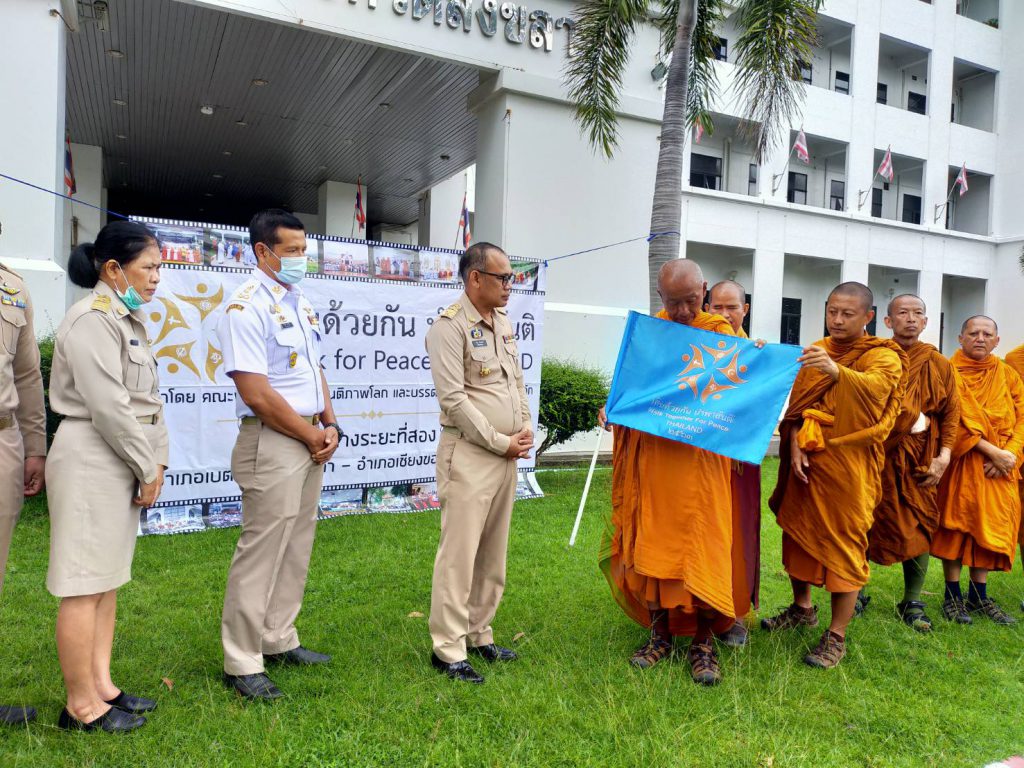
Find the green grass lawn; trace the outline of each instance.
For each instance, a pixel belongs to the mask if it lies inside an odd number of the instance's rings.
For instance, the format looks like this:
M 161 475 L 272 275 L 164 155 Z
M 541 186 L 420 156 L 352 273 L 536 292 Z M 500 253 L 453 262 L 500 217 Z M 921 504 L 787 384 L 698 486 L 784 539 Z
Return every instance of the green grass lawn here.
M 749 649 L 721 652 L 725 683 L 712 690 L 692 685 L 683 656 L 645 672 L 632 670 L 626 660 L 646 635 L 615 606 L 595 560 L 603 516 L 609 503 L 610 472 L 598 473 L 576 548 L 566 547 L 585 473 L 577 471 L 542 473 L 547 498 L 519 503 L 513 520 L 506 594 L 495 623 L 498 642 L 509 644 L 518 632 L 519 663 L 485 668 L 485 686 L 454 684 L 430 669 L 426 618 L 409 618 L 411 612 L 427 613 L 439 516 L 435 513 L 363 516 L 326 521 L 319 528 L 300 629 L 304 645 L 334 654 L 334 663 L 322 668 L 278 670 L 273 675 L 287 697 L 272 705 L 245 705 L 222 685 L 219 625 L 224 583 L 238 529 L 138 541 L 133 580 L 122 592 L 113 677 L 126 691 L 159 698 L 160 706 L 144 729 L 130 735 L 66 734 L 53 727 L 65 699 L 52 636 L 57 602 L 44 589 L 49 534 L 42 502 L 29 506 L 16 533 L 0 608 L 0 700 L 35 703 L 41 719 L 27 729 L 0 731 L 0 765 L 5 766 L 742 766 L 976 766 L 1024 752 L 1022 628 L 948 626 L 939 616 L 941 569 L 934 562 L 925 589 L 937 630 L 929 637 L 915 635 L 892 617 L 903 583 L 899 567 L 874 570 L 869 613 L 851 626 L 848 656 L 839 669 L 827 673 L 804 667 L 800 657 L 818 640 L 819 630 L 774 637 L 753 629 Z M 767 511 L 763 523 L 762 613 L 789 603 L 789 584 L 780 566 L 780 533 Z M 993 576 L 989 593 L 1018 615 L 1022 587 L 1020 571 Z M 815 594 L 827 619 L 827 595 Z

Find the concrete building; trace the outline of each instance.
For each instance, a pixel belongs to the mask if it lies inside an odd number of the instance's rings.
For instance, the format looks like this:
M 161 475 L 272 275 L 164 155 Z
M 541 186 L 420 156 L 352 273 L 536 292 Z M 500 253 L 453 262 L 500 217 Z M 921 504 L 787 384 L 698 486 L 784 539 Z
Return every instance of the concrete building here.
M 27 275 L 41 311 L 40 330 L 55 327 L 71 296 L 61 270 L 72 242 L 91 239 L 105 219 L 101 209 L 168 218 L 243 225 L 256 207 L 281 204 L 298 212 L 312 232 L 351 236 L 356 179 L 368 200 L 368 237 L 452 248 L 463 195 L 471 202 L 474 239 L 501 242 L 513 255 L 551 257 L 647 234 L 664 85 L 651 76 L 659 60 L 655 30 L 640 29 L 621 101 L 619 152 L 611 162 L 597 156 L 578 132 L 562 81 L 572 10 L 569 0 L 520 7 L 511 1 L 337 0 L 6 0 L 0 30 L 0 99 L 11 118 L 0 123 L 0 173 L 44 188 L 62 191 L 65 131 L 71 136 L 78 190 L 73 203 L 0 178 L 0 258 Z M 751 333 L 772 341 L 809 342 L 822 336 L 825 294 L 839 280 L 861 280 L 873 287 L 881 311 L 891 295 L 912 290 L 927 299 L 933 321 L 925 337 L 951 352 L 963 317 L 985 311 L 1000 320 L 1004 351 L 1024 340 L 1024 315 L 1016 305 L 1024 283 L 1018 262 L 1024 240 L 1018 188 L 1024 183 L 1024 150 L 1012 127 L 1024 123 L 1024 48 L 1011 42 L 1024 34 L 1024 5 L 1006 0 L 828 0 L 819 19 L 820 43 L 801 73 L 807 84 L 803 117 L 760 164 L 754 164 L 733 91 L 735 29 L 730 19 L 722 26 L 717 68 L 723 96 L 714 107 L 715 131 L 690 147 L 686 155 L 682 255 L 700 260 L 709 280 L 737 278 L 751 293 Z M 647 309 L 646 243 L 636 242 L 550 263 L 545 354 L 581 359 L 610 371 L 627 311 Z M 888 184 L 873 174 L 890 147 L 896 177 Z M 811 161 L 803 165 L 789 151 L 802 127 Z M 947 196 L 963 164 L 969 173 L 969 194 Z

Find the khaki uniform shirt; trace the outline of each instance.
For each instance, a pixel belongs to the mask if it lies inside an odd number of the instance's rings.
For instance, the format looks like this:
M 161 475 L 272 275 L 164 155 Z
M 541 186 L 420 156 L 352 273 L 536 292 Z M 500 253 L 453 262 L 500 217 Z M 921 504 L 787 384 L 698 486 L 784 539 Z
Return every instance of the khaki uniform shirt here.
M 0 421 L 15 416 L 22 435 L 26 457 L 46 455 L 46 424 L 39 350 L 35 336 L 31 301 L 22 279 L 0 263 L 0 333 L 2 340 L 0 347 Z
M 430 360 L 431 371 L 441 410 L 440 422 L 443 426 L 457 428 L 470 442 L 503 456 L 510 446 L 510 436 L 524 428 L 532 427 L 514 331 L 504 308 L 493 310 L 491 321 L 485 321 L 464 292 L 458 300 L 437 317 L 426 338 L 426 347 Z
M 163 404 L 158 388 L 157 367 L 145 328 L 143 309 L 130 312 L 112 289 L 100 280 L 92 293 L 69 309 L 57 332 L 51 376 L 50 397 L 52 409 L 66 417 L 90 420 L 97 431 L 143 484 L 156 479 L 158 465 L 168 466 L 168 435 L 163 420 Z M 151 445 L 138 420 L 146 417 L 154 419 L 159 427 L 149 432 L 155 437 Z

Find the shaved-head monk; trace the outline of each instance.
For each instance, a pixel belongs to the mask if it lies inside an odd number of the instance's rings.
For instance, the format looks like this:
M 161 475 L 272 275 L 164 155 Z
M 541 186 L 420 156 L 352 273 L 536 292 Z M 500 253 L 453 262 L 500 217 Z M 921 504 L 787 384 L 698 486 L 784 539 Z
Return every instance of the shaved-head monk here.
M 738 603 L 749 609 L 750 593 L 734 595 L 734 584 L 745 580 L 734 579 L 732 498 L 730 489 L 731 459 L 685 444 L 616 425 L 614 450 L 611 525 L 602 546 L 601 565 L 618 603 L 631 618 L 651 630 L 649 641 L 632 656 L 632 665 L 647 669 L 671 654 L 674 636 L 693 636 L 688 655 L 693 681 L 709 686 L 720 682 L 721 673 L 712 638 L 715 632 L 727 632 L 735 620 Z M 732 328 L 726 319 L 701 311 L 707 285 L 697 263 L 683 258 L 665 263 L 658 277 L 658 289 L 664 308 L 656 317 L 688 326 L 732 336 Z M 606 425 L 603 408 L 598 421 Z
M 762 627 L 771 631 L 818 625 L 817 609 L 811 602 L 811 585 L 824 588 L 831 593 L 831 622 L 816 648 L 803 658 L 806 664 L 821 668 L 834 668 L 846 653 L 846 628 L 854 613 L 858 591 L 868 582 L 868 533 L 880 495 L 884 445 L 900 410 L 907 379 L 907 356 L 896 342 L 866 334 L 866 327 L 873 318 L 873 296 L 865 285 L 848 281 L 833 289 L 826 304 L 826 320 L 829 336 L 804 349 L 787 412 L 780 427 L 780 461 L 778 483 L 769 503 L 783 532 L 783 563 L 792 581 L 793 603 L 779 615 L 762 620 Z
M 733 461 L 731 479 L 734 519 L 733 558 L 744 564 L 744 583 L 735 585 L 736 594 L 746 593 L 753 607 L 758 607 L 760 560 L 761 489 L 760 467 Z M 735 334 L 743 339 L 748 337 L 742 326 L 751 306 L 746 301 L 746 289 L 739 283 L 732 280 L 723 280 L 713 285 L 709 291 L 705 311 L 723 317 L 728 320 Z M 718 636 L 719 640 L 727 645 L 737 647 L 745 645 L 748 640 L 748 632 L 742 621 L 737 621 L 730 630 Z M 737 617 L 747 613 L 745 604 L 737 607 Z
M 972 624 L 972 614 L 984 615 L 1000 625 L 1016 622 L 987 595 L 987 578 L 990 571 L 1011 571 L 1018 540 L 1021 512 L 1018 482 L 1024 438 L 1024 384 L 1015 370 L 992 353 L 999 341 L 997 324 L 989 317 L 978 315 L 964 321 L 959 337 L 961 348 L 950 357 L 957 374 L 961 403 L 960 428 L 951 463 L 939 486 L 940 525 L 932 540 L 931 554 L 942 559 L 946 586 L 942 611 L 948 620 L 963 624 Z M 969 599 L 963 600 L 960 582 L 962 564 L 970 567 Z
M 933 629 L 921 596 L 930 557 L 931 539 L 940 522 L 936 488 L 949 464 L 960 417 L 960 401 L 953 369 L 948 360 L 933 346 L 919 340 L 928 323 L 926 303 L 914 294 L 902 294 L 890 300 L 884 322 L 909 358 L 909 377 L 900 413 L 885 445 L 885 460 L 881 476 L 882 498 L 875 510 L 873 525 L 869 533 L 868 559 L 881 565 L 902 564 L 904 579 L 904 598 L 896 607 L 898 616 L 909 626 L 924 633 Z

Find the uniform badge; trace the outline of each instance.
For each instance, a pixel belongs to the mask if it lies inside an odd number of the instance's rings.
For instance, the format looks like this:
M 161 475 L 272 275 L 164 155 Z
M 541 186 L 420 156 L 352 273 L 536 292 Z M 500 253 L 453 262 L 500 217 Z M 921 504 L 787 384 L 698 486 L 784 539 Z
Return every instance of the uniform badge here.
M 111 304 L 111 298 L 106 295 L 99 295 L 95 297 L 90 306 L 92 310 L 108 311 Z
M 6 293 L 2 293 L 0 296 L 0 303 L 5 305 L 23 309 L 27 308 L 26 302 L 21 299 L 17 299 Z
M 511 342 L 514 342 L 516 338 L 514 334 L 505 334 L 507 335 L 503 335 L 503 341 L 507 344 Z
M 236 295 L 239 300 L 250 300 L 260 284 L 260 283 L 253 278 L 242 287 Z
M 486 347 L 487 345 L 486 340 L 479 339 L 471 341 L 474 347 Z
M 451 305 L 441 313 L 441 316 L 451 319 L 455 317 L 461 309 L 461 303 L 455 303 Z
M 298 355 L 297 352 L 292 352 L 289 356 L 289 367 L 294 368 L 296 367 Z
M 483 339 L 483 331 L 478 328 L 474 328 L 470 330 L 470 335 L 472 339 Z
M 281 328 L 284 329 L 292 328 L 294 324 L 290 321 L 286 321 L 281 324 Z
M 487 376 L 491 373 L 491 369 L 488 367 L 482 367 L 480 371 L 480 375 L 483 376 Z
M 12 296 L 16 295 L 21 292 L 19 289 L 15 288 L 4 283 L 3 285 L 0 285 L 0 291 L 7 295 Z
M 236 303 L 232 303 L 227 307 L 226 312 L 229 312 L 233 310 L 243 311 L 246 307 L 244 305 Z
M 276 297 L 283 295 L 285 293 L 285 289 L 279 285 L 275 285 L 270 288 L 271 293 Z
M 271 312 L 279 314 L 283 312 L 283 310 L 280 304 L 274 303 L 270 308 Z
M 309 323 L 314 329 L 319 329 L 319 323 L 318 319 L 315 314 L 308 314 L 307 317 Z

